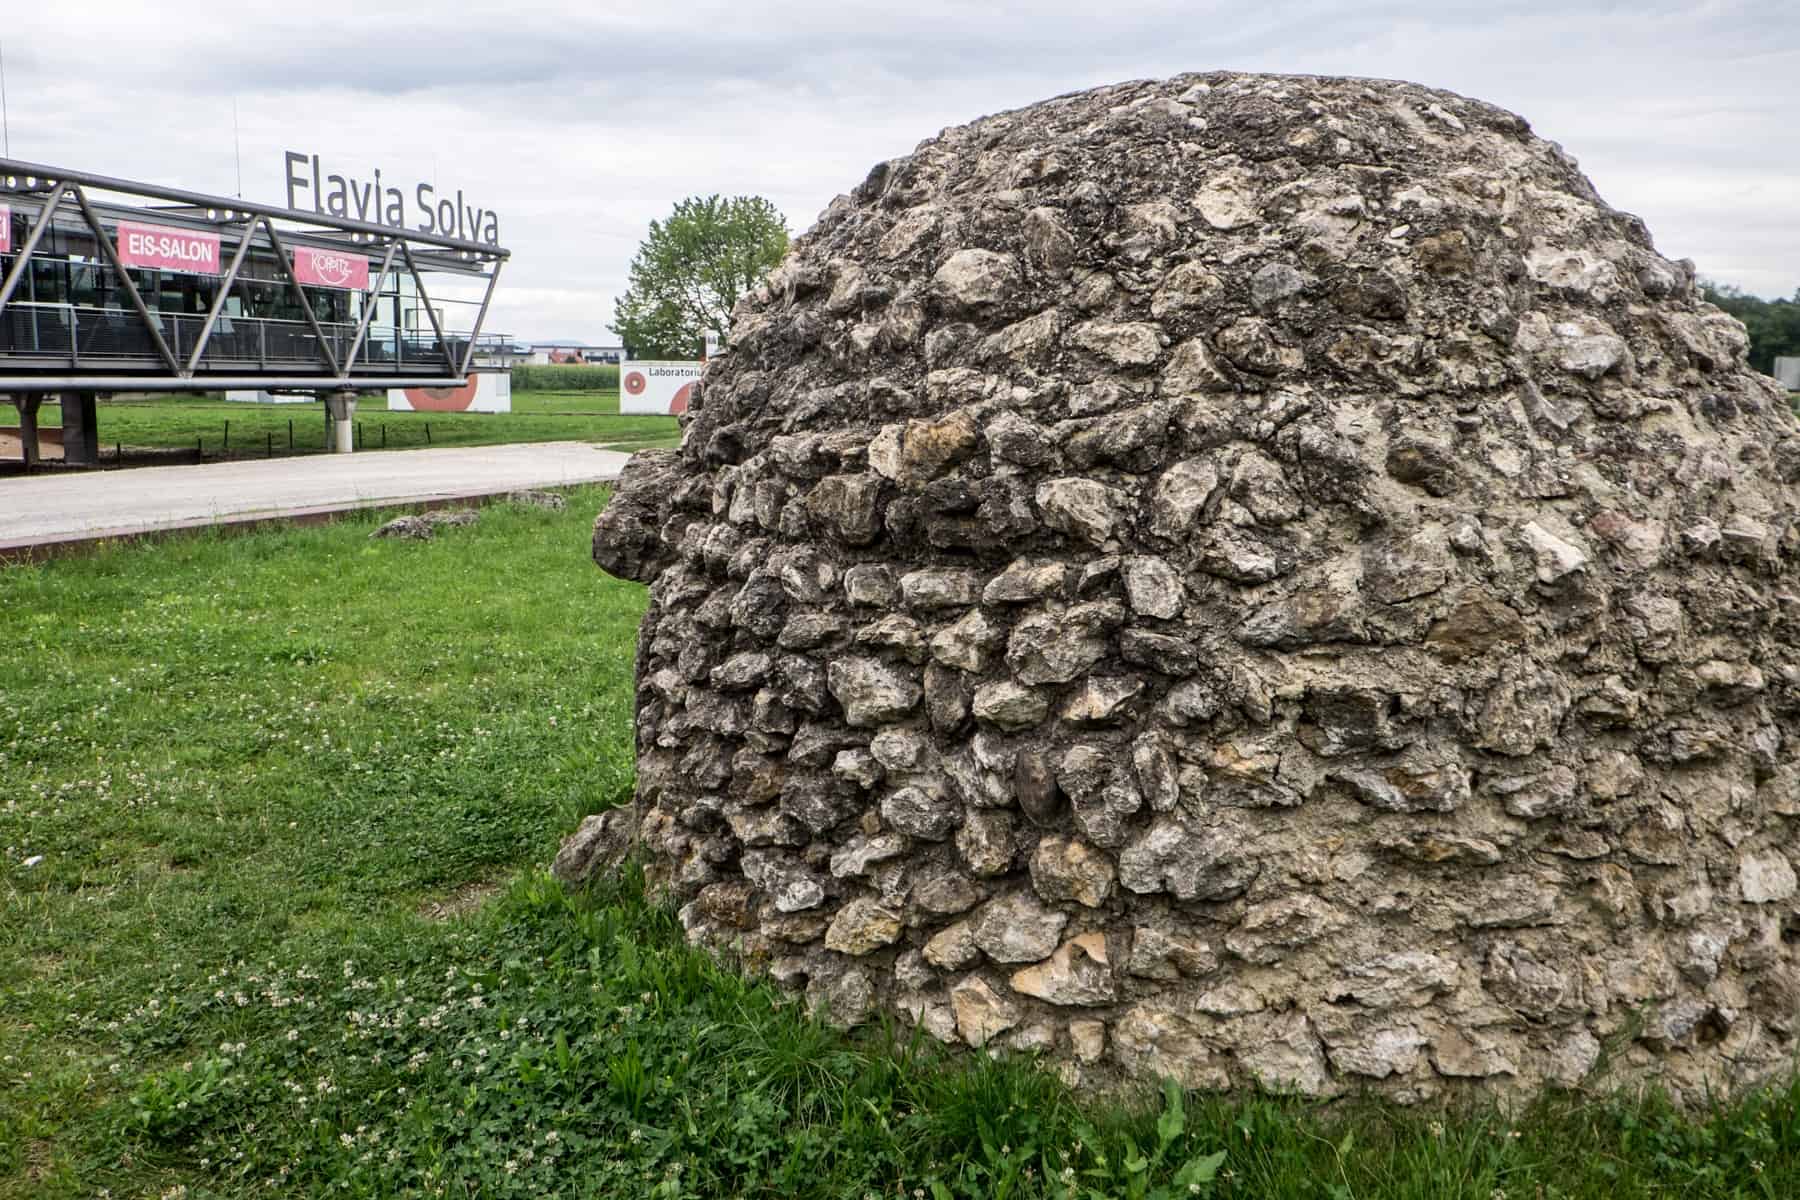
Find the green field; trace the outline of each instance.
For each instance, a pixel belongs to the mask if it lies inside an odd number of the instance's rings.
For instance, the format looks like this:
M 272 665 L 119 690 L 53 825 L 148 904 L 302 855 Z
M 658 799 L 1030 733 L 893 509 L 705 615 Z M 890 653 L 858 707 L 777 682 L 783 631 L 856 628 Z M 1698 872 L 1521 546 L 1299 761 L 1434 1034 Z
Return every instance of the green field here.
M 391 449 L 578 439 L 628 451 L 651 445 L 673 445 L 679 438 L 673 417 L 620 415 L 617 390 L 564 392 L 514 392 L 511 414 L 388 412 L 384 398 L 359 399 L 356 417 L 363 449 Z M 289 453 L 290 428 L 293 451 L 322 451 L 325 444 L 324 406 L 243 404 L 183 395 L 101 401 L 97 409 L 99 439 L 107 454 L 116 446 L 153 449 L 199 449 L 207 457 Z M 61 426 L 60 406 L 47 403 L 40 411 L 40 425 Z M 8 424 L 14 420 L 9 405 L 0 415 Z
M 928 1198 L 1499 1198 L 1790 1197 L 1800 1194 L 1800 1085 L 1685 1118 L 1656 1102 L 1554 1096 L 1525 1111 L 1404 1109 L 1354 1098 L 1330 1104 L 1148 1092 L 1140 1101 L 1080 1102 L 1031 1062 L 949 1053 L 895 1028 L 844 1038 L 687 948 L 670 913 L 645 901 L 633 872 L 572 898 L 541 874 L 562 832 L 632 789 L 631 654 L 644 591 L 596 571 L 586 549 L 602 490 L 576 489 L 566 513 L 499 505 L 425 543 L 368 540 L 379 513 L 312 528 L 184 537 L 0 572 L 0 1112 L 0 1199 L 119 1197 L 482 1196 Z

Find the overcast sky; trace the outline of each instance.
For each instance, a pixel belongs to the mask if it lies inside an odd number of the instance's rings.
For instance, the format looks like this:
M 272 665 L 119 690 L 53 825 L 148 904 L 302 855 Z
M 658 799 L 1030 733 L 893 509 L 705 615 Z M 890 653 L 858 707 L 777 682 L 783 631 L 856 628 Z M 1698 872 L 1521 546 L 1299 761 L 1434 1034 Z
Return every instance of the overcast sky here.
M 1453 90 L 1513 109 L 1572 153 L 1609 203 L 1645 217 L 1665 255 L 1694 258 L 1703 275 L 1772 297 L 1800 288 L 1800 151 L 1800 35 L 1788 3 L 1717 0 L 1711 3 L 1308 2 L 1292 0 L 998 3 L 682 2 L 343 3 L 321 0 L 205 6 L 82 0 L 55 5 L 11 3 L 1 30 L 12 157 L 227 194 L 239 191 L 233 104 L 245 197 L 282 201 L 284 149 L 319 153 L 329 170 L 406 186 L 423 179 L 500 213 L 501 242 L 513 251 L 488 328 L 525 338 L 609 341 L 613 301 L 648 222 L 691 193 L 765 194 L 801 233 L 833 197 L 948 124 L 1100 83 L 1220 68 L 1399 77 Z

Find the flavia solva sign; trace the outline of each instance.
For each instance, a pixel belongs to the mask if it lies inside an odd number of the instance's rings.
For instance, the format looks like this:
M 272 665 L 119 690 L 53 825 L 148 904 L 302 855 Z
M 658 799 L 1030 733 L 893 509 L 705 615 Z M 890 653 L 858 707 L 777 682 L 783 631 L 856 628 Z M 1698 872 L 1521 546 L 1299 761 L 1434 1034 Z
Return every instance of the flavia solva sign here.
M 421 182 L 413 186 L 410 199 L 401 187 L 385 184 L 378 167 L 369 179 L 323 171 L 320 157 L 287 150 L 284 154 L 288 207 L 390 226 L 399 229 L 499 246 L 497 213 L 467 203 L 461 190 L 439 196 L 432 184 Z

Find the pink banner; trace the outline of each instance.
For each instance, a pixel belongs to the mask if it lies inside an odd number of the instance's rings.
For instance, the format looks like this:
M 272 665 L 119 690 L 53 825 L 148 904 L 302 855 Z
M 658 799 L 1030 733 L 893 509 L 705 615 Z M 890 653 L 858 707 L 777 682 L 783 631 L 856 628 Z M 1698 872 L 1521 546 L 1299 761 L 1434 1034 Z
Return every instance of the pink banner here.
M 294 247 L 295 276 L 301 284 L 346 289 L 367 290 L 369 286 L 369 261 L 366 257 L 335 250 L 300 245 Z
M 123 264 L 128 267 L 155 268 L 190 273 L 216 275 L 220 273 L 220 237 L 214 234 L 121 221 L 117 228 L 118 251 Z
M 10 206 L 0 203 L 0 253 L 8 253 L 12 252 L 11 237 L 11 215 Z

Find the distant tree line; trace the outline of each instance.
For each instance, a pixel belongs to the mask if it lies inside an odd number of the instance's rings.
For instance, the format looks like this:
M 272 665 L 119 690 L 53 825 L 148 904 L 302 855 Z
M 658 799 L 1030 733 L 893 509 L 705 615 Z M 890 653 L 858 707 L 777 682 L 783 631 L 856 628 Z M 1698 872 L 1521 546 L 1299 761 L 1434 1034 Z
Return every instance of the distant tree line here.
M 1750 341 L 1749 363 L 1754 369 L 1773 374 L 1773 360 L 1779 356 L 1800 356 L 1800 290 L 1791 298 L 1770 301 L 1746 294 L 1736 287 L 1702 281 L 1700 287 L 1705 298 L 1743 322 L 1747 329 Z

